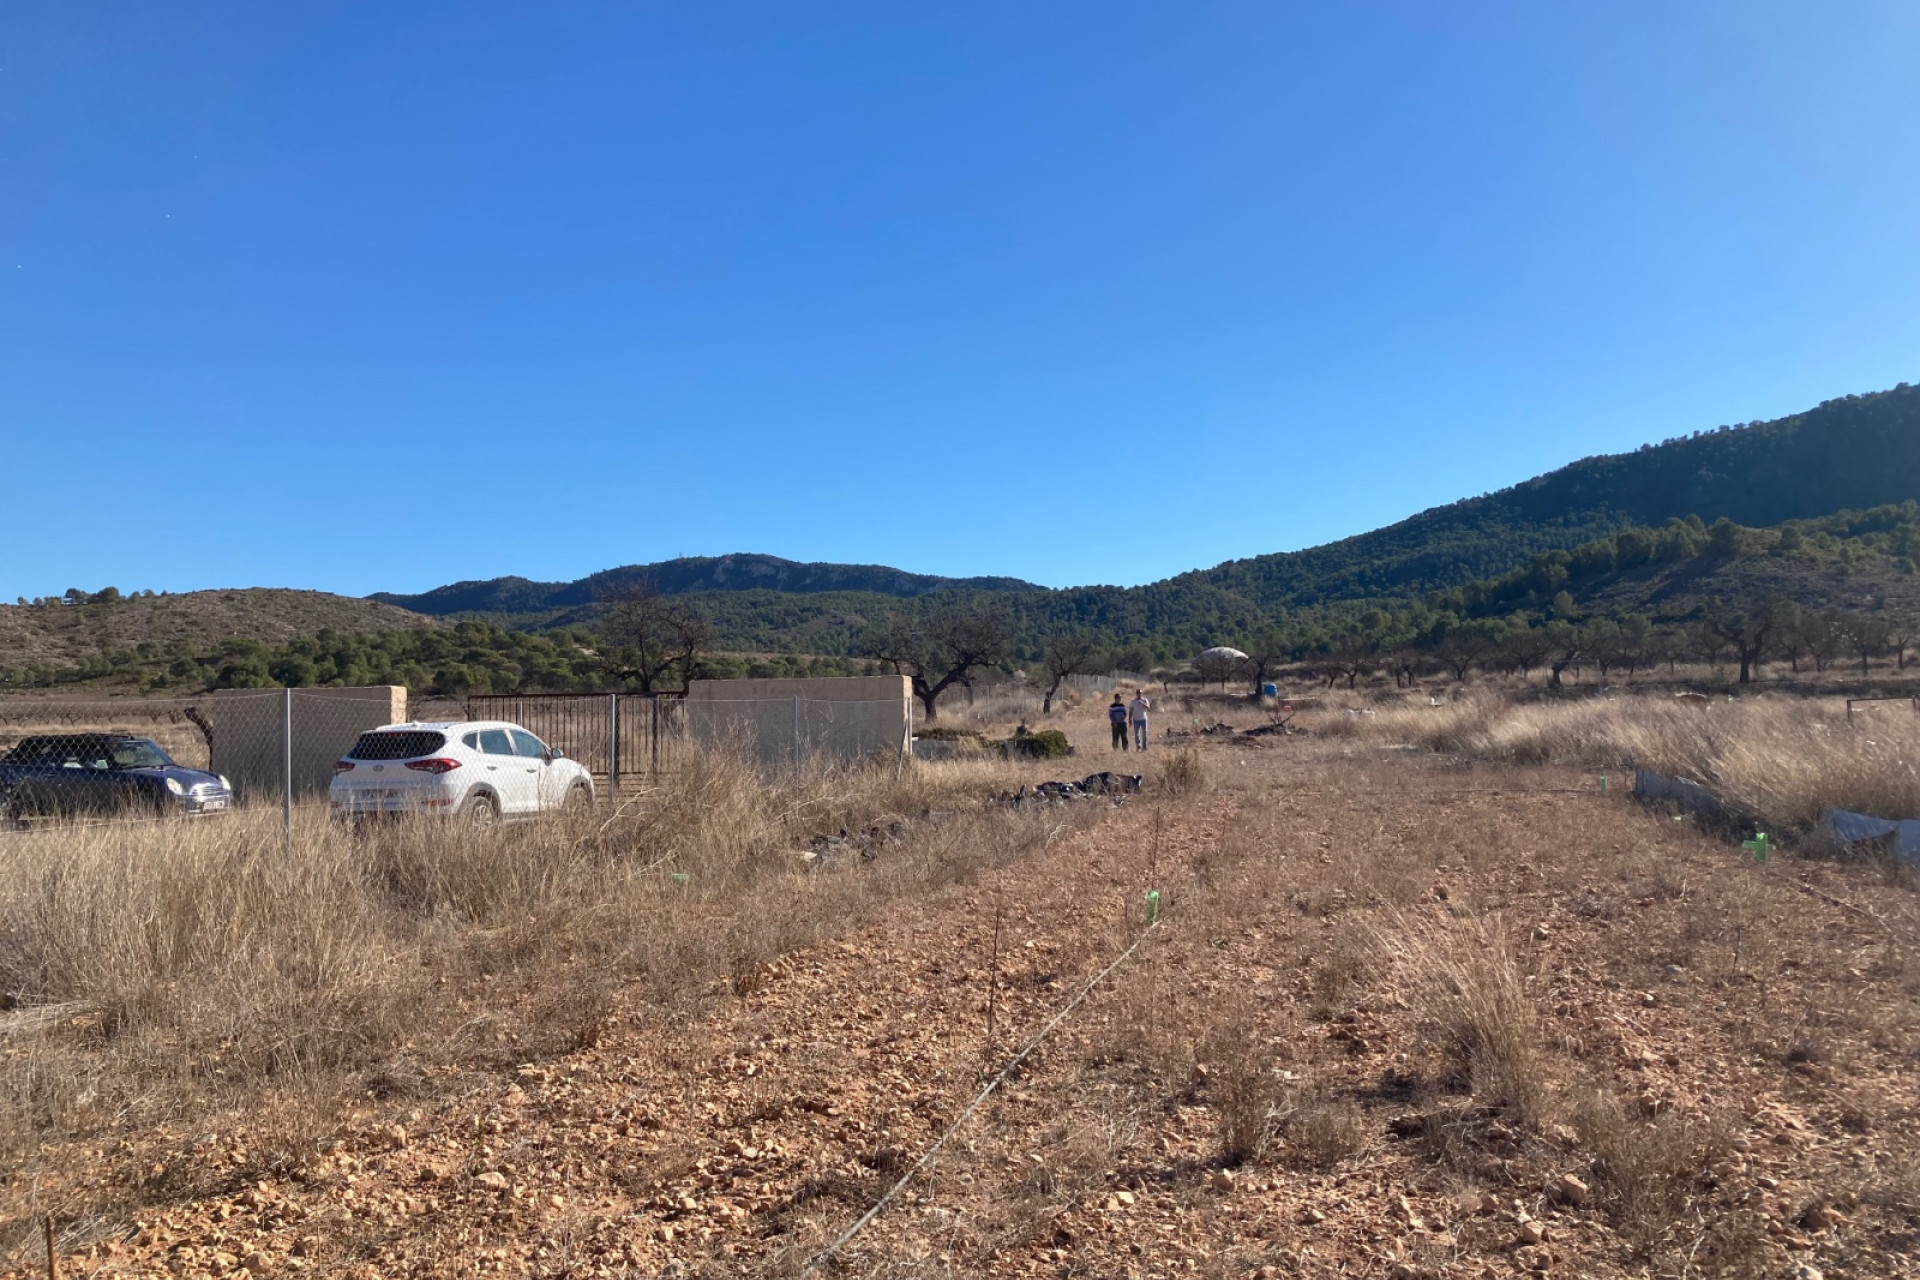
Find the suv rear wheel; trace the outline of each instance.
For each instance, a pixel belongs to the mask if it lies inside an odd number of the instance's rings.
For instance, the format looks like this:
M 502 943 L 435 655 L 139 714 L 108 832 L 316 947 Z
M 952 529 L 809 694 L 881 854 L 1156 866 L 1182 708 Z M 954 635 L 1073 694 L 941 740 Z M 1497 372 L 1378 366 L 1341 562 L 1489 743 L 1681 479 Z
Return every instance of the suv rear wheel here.
M 489 794 L 481 793 L 471 797 L 462 808 L 461 813 L 469 827 L 483 830 L 495 828 L 499 823 L 500 815 L 497 801 Z

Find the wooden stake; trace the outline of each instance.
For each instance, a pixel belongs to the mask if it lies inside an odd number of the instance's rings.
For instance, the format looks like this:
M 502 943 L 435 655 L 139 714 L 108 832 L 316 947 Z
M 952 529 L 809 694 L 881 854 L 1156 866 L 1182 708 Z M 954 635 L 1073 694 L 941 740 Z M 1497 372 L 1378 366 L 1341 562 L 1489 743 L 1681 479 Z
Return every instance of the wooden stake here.
M 43 1225 L 46 1259 L 46 1270 L 47 1280 L 57 1280 L 56 1263 L 54 1249 L 54 1236 L 52 1219 L 50 1214 L 43 1216 Z

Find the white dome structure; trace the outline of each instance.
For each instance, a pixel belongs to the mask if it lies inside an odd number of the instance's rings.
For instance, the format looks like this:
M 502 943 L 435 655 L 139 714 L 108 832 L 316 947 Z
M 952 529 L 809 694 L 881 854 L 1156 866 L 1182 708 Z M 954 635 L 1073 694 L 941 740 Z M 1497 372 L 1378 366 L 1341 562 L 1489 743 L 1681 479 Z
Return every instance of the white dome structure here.
M 1217 663 L 1237 662 L 1247 659 L 1248 655 L 1242 651 L 1226 646 L 1216 646 L 1204 650 L 1197 659 L 1204 662 Z

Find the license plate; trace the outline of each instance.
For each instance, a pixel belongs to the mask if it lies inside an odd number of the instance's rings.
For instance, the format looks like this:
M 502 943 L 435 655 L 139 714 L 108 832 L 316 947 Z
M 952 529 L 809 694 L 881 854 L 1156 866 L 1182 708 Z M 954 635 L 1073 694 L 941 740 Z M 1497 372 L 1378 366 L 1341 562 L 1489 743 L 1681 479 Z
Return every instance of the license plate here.
M 225 798 L 213 798 L 202 801 L 200 806 L 202 812 L 216 812 L 225 811 L 229 805 L 229 801 Z

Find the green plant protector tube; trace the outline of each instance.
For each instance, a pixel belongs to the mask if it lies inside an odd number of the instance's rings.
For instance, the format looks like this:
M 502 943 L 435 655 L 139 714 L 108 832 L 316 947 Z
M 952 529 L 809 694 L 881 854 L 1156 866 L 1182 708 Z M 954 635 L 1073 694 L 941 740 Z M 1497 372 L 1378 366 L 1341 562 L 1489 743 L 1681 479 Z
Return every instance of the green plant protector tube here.
M 1160 894 L 1158 890 L 1145 892 L 1146 922 L 1150 926 L 1156 922 L 1160 903 Z
M 672 882 L 676 887 L 685 888 L 690 884 L 690 874 L 686 873 L 672 873 L 671 878 Z

